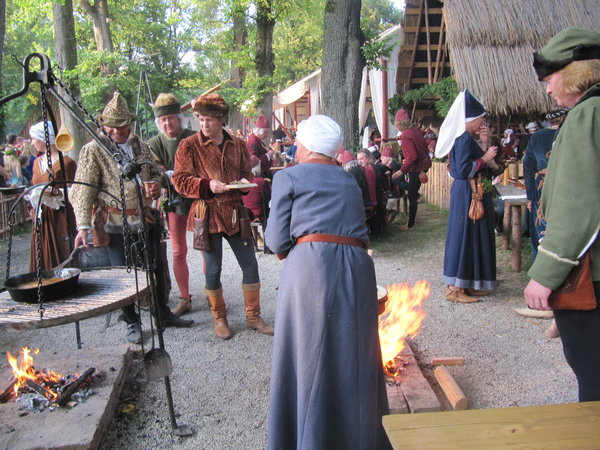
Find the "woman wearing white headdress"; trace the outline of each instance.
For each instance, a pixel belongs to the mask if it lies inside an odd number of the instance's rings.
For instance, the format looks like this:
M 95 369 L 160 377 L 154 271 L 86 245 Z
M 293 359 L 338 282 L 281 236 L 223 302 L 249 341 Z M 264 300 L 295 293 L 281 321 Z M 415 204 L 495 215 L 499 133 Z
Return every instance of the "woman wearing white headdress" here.
M 446 299 L 456 302 L 467 303 L 477 302 L 476 296 L 485 295 L 496 288 L 496 271 L 494 225 L 494 211 L 491 193 L 484 194 L 483 201 L 485 213 L 482 219 L 475 221 L 469 219 L 468 214 L 471 198 L 471 190 L 469 178 L 475 178 L 480 173 L 487 178 L 491 178 L 491 173 L 487 164 L 491 162 L 497 153 L 497 147 L 490 147 L 485 153 L 473 137 L 478 133 L 485 143 L 488 139 L 488 129 L 484 122 L 485 109 L 483 105 L 467 90 L 459 93 L 441 127 L 435 154 L 439 159 L 449 153 L 450 175 L 454 180 L 451 187 L 450 208 L 444 258 L 444 282 L 446 286 Z
M 286 257 L 279 285 L 271 376 L 268 442 L 268 449 L 373 449 L 390 448 L 380 419 L 388 410 L 378 334 L 376 282 L 373 261 L 365 250 L 368 242 L 362 193 L 354 178 L 336 165 L 334 156 L 341 144 L 341 130 L 337 123 L 327 116 L 315 115 L 298 126 L 296 156 L 301 163 L 276 174 L 273 181 L 271 208 L 265 239 L 269 248 L 281 257 Z

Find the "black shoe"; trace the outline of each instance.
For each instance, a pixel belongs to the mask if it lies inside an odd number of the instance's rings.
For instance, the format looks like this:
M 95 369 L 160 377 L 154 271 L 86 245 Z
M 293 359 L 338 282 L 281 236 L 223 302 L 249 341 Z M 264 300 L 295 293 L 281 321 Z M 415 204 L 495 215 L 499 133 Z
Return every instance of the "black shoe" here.
M 141 331 L 139 326 L 138 323 L 132 323 L 127 325 L 127 331 L 126 338 L 129 343 L 138 344 L 140 344 L 141 340 L 142 340 Z
M 167 316 L 163 321 L 164 328 L 169 327 L 190 327 L 194 322 L 193 320 L 183 319 L 174 315 L 173 313 L 169 312 Z

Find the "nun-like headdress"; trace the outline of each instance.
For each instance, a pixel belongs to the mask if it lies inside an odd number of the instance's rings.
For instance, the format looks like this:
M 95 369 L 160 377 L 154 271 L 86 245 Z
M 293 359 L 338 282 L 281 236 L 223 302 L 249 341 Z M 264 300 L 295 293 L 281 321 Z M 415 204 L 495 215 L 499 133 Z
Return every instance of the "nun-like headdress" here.
M 485 114 L 485 109 L 482 103 L 467 90 L 460 92 L 450 108 L 449 112 L 441 126 L 439 136 L 436 144 L 435 157 L 441 158 L 447 155 L 452 148 L 457 137 L 461 136 L 466 130 L 465 123 L 469 122 L 481 117 Z

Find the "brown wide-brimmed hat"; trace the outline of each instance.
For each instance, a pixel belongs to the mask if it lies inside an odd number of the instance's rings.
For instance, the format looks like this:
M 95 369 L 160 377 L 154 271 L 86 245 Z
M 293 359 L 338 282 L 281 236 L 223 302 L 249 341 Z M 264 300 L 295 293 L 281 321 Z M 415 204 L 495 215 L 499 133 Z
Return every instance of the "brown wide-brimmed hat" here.
M 135 120 L 135 116 L 131 114 L 125 101 L 119 92 L 115 91 L 111 100 L 107 104 L 102 113 L 96 117 L 96 118 L 102 126 L 113 127 L 123 127 L 129 125 Z

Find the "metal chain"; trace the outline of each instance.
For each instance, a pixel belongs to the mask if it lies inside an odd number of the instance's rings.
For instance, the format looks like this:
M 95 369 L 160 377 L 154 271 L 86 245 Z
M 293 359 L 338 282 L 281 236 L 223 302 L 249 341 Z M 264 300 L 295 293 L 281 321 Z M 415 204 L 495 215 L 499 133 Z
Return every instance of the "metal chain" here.
M 9 225 L 9 237 L 8 244 L 7 257 L 6 274 L 5 281 L 9 279 L 10 273 L 10 269 L 12 249 L 13 228 L 14 228 L 16 221 L 16 209 L 10 216 L 8 221 Z
M 131 229 L 127 219 L 126 208 L 126 203 L 124 183 L 122 175 L 119 179 L 119 185 L 121 201 L 121 210 L 123 225 L 124 244 L 125 256 L 125 262 L 127 269 L 128 274 L 131 270 L 132 260 L 132 256 L 130 251 L 130 247 L 132 243 L 133 239 Z M 143 216 L 141 219 L 143 220 Z

